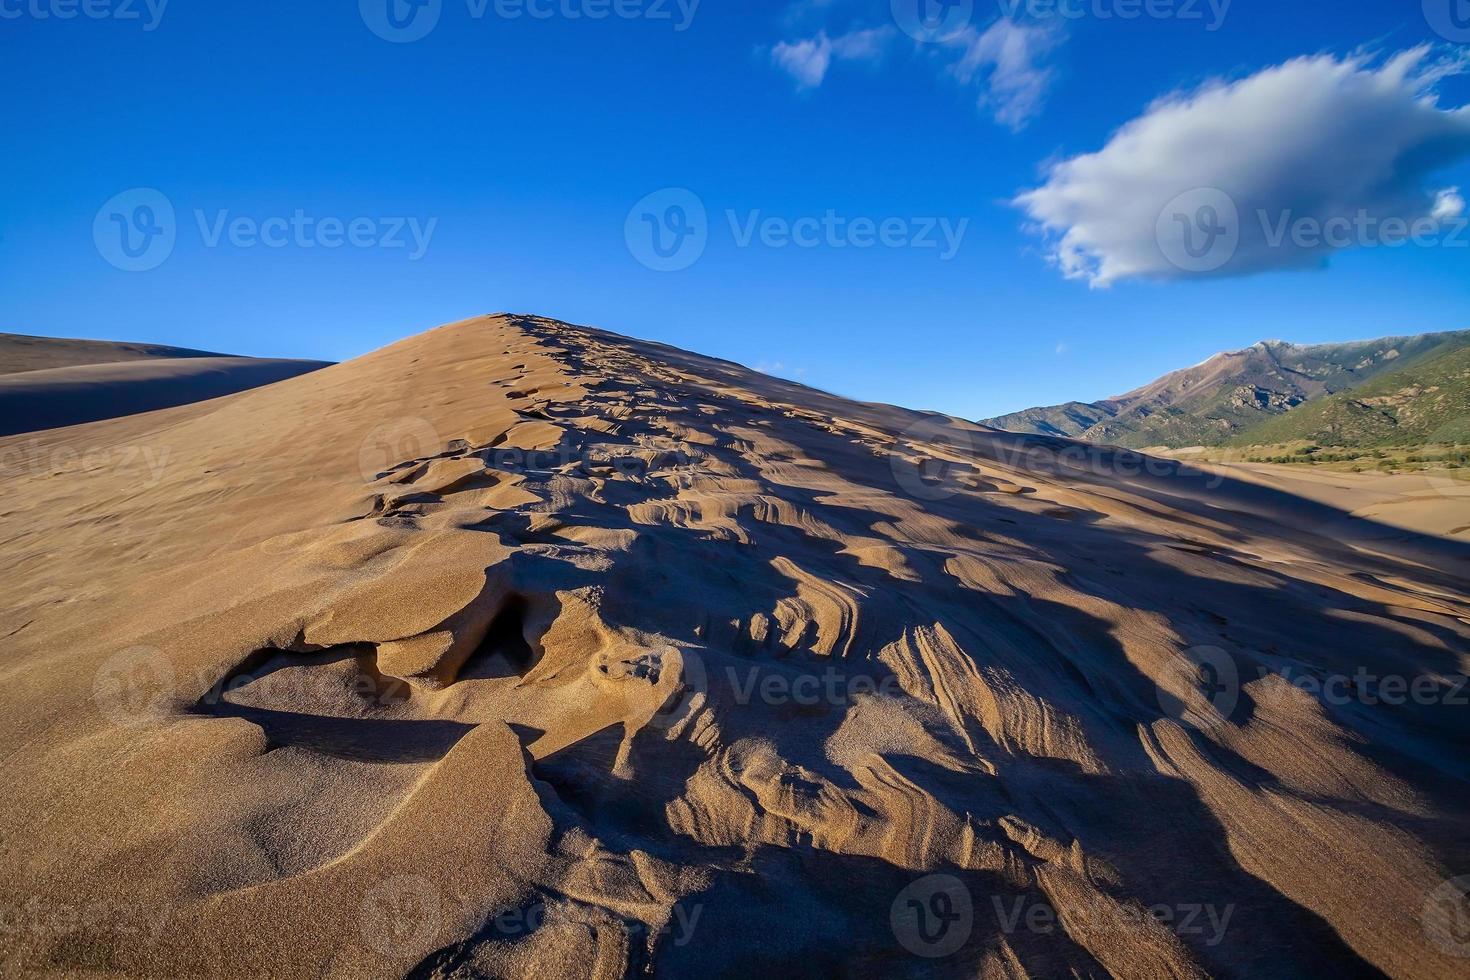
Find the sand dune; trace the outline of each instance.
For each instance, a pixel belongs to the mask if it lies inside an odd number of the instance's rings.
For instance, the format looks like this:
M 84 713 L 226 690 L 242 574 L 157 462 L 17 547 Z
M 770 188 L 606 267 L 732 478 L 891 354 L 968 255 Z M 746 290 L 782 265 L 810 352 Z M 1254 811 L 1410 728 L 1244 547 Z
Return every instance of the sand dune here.
M 0 333 L 0 374 L 6 374 L 82 365 L 169 358 L 220 357 L 225 355 L 212 352 L 154 344 L 45 337 L 17 334 Z
M 190 356 L 85 364 L 0 374 L 0 436 L 60 427 L 151 411 L 223 396 L 300 375 L 326 366 L 325 362 L 221 356 Z
M 1452 879 L 1470 872 L 1470 714 L 1454 697 L 1470 663 L 1470 546 L 1379 526 L 1305 498 L 1149 457 L 840 399 L 719 361 L 535 317 L 495 316 L 445 326 L 342 365 L 212 401 L 1 440 L 0 725 L 9 789 L 0 811 L 0 967 L 5 973 L 128 976 L 536 977 L 707 976 L 1470 976 L 1466 906 Z M 1415 699 L 1380 698 L 1392 677 L 1417 682 Z
M 1248 463 L 1202 463 L 1198 465 L 1312 500 L 1375 523 L 1377 532 L 1388 537 L 1401 537 L 1400 530 L 1444 536 L 1470 542 L 1470 480 L 1445 470 L 1395 474 L 1372 472 L 1347 472 L 1311 467 Z

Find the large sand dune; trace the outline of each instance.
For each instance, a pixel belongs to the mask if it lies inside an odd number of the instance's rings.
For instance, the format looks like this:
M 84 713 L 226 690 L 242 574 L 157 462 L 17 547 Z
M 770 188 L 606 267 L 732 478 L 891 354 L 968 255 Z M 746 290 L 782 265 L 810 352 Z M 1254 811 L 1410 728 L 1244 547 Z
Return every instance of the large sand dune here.
M 1327 506 L 1169 462 L 836 398 L 708 358 L 536 318 L 500 316 L 449 325 L 343 365 L 214 401 L 1 441 L 0 738 L 8 756 L 0 829 L 0 968 L 9 973 L 132 976 L 967 976 L 1470 976 L 1466 906 L 1452 879 L 1470 872 L 1470 713 L 1453 695 L 1470 662 L 1470 547 L 1376 527 Z M 1388 678 L 1417 682 L 1416 698 L 1385 704 Z

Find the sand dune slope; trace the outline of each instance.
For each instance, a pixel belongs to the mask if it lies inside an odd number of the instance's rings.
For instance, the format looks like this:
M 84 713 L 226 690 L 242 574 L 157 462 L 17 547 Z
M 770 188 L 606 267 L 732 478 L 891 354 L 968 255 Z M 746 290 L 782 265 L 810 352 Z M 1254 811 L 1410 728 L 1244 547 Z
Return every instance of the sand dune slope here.
M 0 436 L 78 424 L 161 409 L 223 396 L 304 374 L 326 366 L 324 362 L 223 356 L 216 357 L 192 356 L 84 364 L 0 375 Z
M 738 976 L 1470 976 L 1466 907 L 1452 880 L 1470 872 L 1470 716 L 1457 685 L 1470 667 L 1470 549 L 1458 542 L 1379 532 L 1322 505 L 1163 461 L 840 399 L 703 357 L 533 317 L 496 316 L 449 325 L 348 363 L 220 400 L 0 441 L 6 499 L 0 509 L 0 730 L 8 779 L 0 816 L 0 971 L 19 974 L 505 977 Z M 1415 699 L 1386 698 L 1392 677 L 1418 683 Z
M 0 333 L 0 375 L 88 364 L 98 364 L 142 360 L 227 356 L 218 353 L 146 343 L 102 341 Z

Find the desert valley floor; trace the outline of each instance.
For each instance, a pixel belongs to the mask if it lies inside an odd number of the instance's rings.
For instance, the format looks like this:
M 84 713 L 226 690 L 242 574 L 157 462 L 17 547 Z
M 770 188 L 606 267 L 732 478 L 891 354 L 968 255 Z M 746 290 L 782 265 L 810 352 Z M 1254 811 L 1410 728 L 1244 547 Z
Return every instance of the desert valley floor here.
M 1470 873 L 1470 711 L 1457 684 L 1470 669 L 1470 544 L 1377 526 L 1301 496 L 1171 462 L 838 398 L 695 354 L 534 317 L 502 315 L 450 324 L 350 362 L 211 401 L 0 440 L 6 467 L 0 511 L 0 732 L 7 786 L 0 812 L 0 972 L 22 975 L 432 977 L 816 976 L 1101 977 L 1470 976 L 1470 934 L 1454 879 Z M 1411 679 L 1422 697 L 1375 697 L 1387 678 Z

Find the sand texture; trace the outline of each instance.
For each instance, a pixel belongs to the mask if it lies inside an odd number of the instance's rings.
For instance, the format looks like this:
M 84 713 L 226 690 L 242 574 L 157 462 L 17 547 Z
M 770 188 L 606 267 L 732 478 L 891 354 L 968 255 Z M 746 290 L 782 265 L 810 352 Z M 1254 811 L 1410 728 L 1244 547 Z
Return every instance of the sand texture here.
M 1470 478 L 1445 470 L 1391 474 L 1369 471 L 1356 473 L 1310 467 L 1257 463 L 1211 463 L 1198 465 L 1316 501 L 1379 525 L 1377 532 L 1390 537 L 1398 536 L 1395 529 L 1454 538 L 1470 543 Z
M 1470 546 L 1355 519 L 1322 503 L 1167 461 L 834 397 L 709 358 L 535 317 L 493 316 L 448 325 L 344 364 L 211 401 L 0 440 L 0 741 L 6 756 L 0 823 L 0 974 L 124 977 L 1104 977 L 1470 976 L 1466 908 L 1445 883 L 1470 872 L 1470 711 L 1451 692 L 1470 664 Z M 1303 687 L 1357 671 L 1422 681 L 1417 701 L 1325 696 Z

